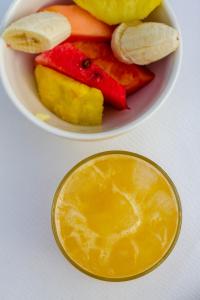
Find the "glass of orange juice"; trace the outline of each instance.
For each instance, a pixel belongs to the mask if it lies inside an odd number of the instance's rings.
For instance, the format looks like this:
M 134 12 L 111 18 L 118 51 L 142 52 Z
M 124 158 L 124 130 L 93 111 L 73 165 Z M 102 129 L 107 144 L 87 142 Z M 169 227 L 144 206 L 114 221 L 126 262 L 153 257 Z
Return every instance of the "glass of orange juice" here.
M 113 281 L 120 281 L 133 279 L 145 275 L 161 264 L 167 257 L 174 247 L 179 235 L 182 217 L 180 200 L 176 189 L 170 178 L 160 167 L 150 160 L 140 155 L 124 151 L 112 151 L 98 154 L 83 160 L 66 175 L 60 184 L 55 195 L 52 208 L 52 226 L 55 239 L 64 256 L 75 266 L 84 273 L 99 279 Z

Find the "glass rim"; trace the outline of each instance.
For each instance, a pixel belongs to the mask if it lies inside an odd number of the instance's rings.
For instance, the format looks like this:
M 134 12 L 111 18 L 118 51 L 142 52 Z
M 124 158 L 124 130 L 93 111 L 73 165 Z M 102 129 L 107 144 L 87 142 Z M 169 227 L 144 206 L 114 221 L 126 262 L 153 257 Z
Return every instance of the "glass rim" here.
M 88 276 L 102 281 L 115 282 L 120 282 L 133 280 L 144 276 L 150 273 L 159 267 L 168 257 L 172 252 L 178 240 L 180 234 L 182 223 L 182 207 L 180 197 L 176 187 L 174 183 L 167 173 L 156 163 L 150 159 L 142 155 L 133 152 L 120 150 L 114 150 L 112 151 L 108 151 L 97 153 L 86 158 L 80 161 L 73 167 L 67 172 L 59 184 L 54 195 L 53 200 L 51 211 L 51 225 L 55 241 L 58 247 L 65 258 L 77 269 Z M 165 178 L 169 184 L 173 191 L 175 196 L 178 210 L 178 222 L 176 232 L 173 240 L 169 248 L 163 257 L 148 269 L 135 275 L 123 277 L 113 278 L 106 277 L 97 275 L 90 272 L 86 270 L 73 260 L 66 252 L 62 244 L 61 243 L 57 233 L 55 218 L 55 211 L 60 192 L 64 185 L 66 181 L 79 167 L 92 160 L 96 158 L 101 157 L 108 155 L 112 155 L 113 154 L 118 154 L 125 155 L 137 158 L 142 160 L 150 164 L 158 170 Z

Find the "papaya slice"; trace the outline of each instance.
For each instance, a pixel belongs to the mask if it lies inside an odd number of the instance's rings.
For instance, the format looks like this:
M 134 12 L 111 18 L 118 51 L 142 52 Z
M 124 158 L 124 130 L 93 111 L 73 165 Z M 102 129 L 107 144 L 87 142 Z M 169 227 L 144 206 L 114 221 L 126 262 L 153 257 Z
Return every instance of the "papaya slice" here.
M 69 21 L 72 27 L 72 34 L 68 41 L 83 40 L 104 41 L 111 40 L 111 38 L 114 28 L 113 26 L 110 26 L 98 20 L 85 10 L 76 5 L 53 5 L 42 9 L 42 11 L 46 11 L 55 12 L 59 13 L 65 16 Z
M 150 70 L 145 67 L 136 65 L 134 64 L 128 65 L 124 63 L 118 61 L 113 54 L 113 53 L 109 44 L 104 42 L 89 42 L 83 41 L 85 42 L 79 41 L 81 42 L 74 42 L 73 44 L 91 59 L 92 59 L 94 63 L 100 67 L 106 72 L 114 79 L 118 82 L 125 87 L 127 95 L 137 91 L 148 84 L 153 80 L 155 76 Z

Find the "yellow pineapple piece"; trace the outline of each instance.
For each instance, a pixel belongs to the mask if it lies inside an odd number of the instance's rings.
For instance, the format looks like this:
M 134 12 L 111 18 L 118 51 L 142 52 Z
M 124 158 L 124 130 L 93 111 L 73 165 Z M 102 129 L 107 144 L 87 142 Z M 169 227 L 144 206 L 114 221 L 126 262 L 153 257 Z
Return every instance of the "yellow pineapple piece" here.
M 155 8 L 161 4 L 162 0 L 100 0 L 94 0 L 90 1 L 86 0 L 74 0 L 75 3 L 81 7 L 89 12 L 98 19 L 108 24 L 112 25 L 122 23 L 130 22 L 136 20 L 141 20 L 147 17 Z
M 93 88 L 91 88 L 84 84 L 78 82 L 64 75 L 44 66 L 38 65 L 35 70 L 35 75 L 39 94 L 41 101 L 49 110 L 62 119 L 73 124 L 84 125 L 90 126 L 91 125 L 99 125 L 102 123 L 103 107 L 103 96 L 100 90 Z

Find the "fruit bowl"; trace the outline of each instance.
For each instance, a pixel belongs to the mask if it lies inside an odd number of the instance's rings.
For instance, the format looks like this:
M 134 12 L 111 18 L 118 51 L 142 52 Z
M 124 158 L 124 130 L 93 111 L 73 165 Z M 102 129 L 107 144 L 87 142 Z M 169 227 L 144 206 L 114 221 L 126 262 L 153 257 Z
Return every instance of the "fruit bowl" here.
M 95 126 L 89 127 L 73 125 L 63 121 L 47 110 L 41 103 L 38 97 L 33 74 L 33 55 L 19 53 L 7 47 L 2 39 L 0 39 L 0 70 L 3 83 L 6 90 L 9 96 L 13 102 L 26 117 L 41 128 L 51 133 L 67 138 L 77 140 L 95 140 L 108 138 L 122 134 L 132 129 L 152 115 L 160 106 L 169 95 L 175 84 L 180 69 L 182 54 L 182 48 L 181 44 L 177 51 L 166 58 L 156 63 L 150 65 L 150 69 L 155 73 L 156 78 L 146 87 L 128 98 L 129 109 L 122 111 L 117 111 L 110 108 L 106 108 L 102 126 Z M 33 0 L 29 1 L 21 0 L 15 0 L 9 9 L 3 21 L 3 27 L 4 27 L 19 18 L 34 12 L 40 8 L 51 4 L 70 3 L 72 1 L 66 1 Z M 163 4 L 152 13 L 147 20 L 162 22 L 177 28 L 180 32 L 179 26 L 175 15 L 172 9 L 166 0 Z M 48 116 L 48 120 L 45 122 L 37 118 L 38 114 Z

